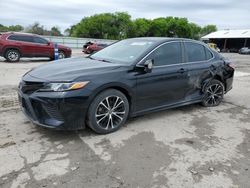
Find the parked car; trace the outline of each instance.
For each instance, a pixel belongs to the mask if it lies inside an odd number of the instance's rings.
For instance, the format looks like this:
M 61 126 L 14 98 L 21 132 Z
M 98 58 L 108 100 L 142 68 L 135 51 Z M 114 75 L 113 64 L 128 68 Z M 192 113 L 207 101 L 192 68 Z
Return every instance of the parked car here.
M 18 62 L 21 57 L 47 57 L 51 59 L 52 61 L 54 58 L 54 43 L 50 42 L 47 40 L 37 35 L 24 33 L 6 32 L 8 33 L 2 33 L 0 36 L 0 56 L 3 56 L 7 61 L 12 62 Z M 58 45 L 59 55 L 59 59 L 66 58 L 67 58 L 71 56 L 71 49 L 68 47 L 62 45 Z
M 227 52 L 234 53 L 238 53 L 239 52 L 239 48 L 231 48 L 227 50 L 229 51 Z
M 56 129 L 84 129 L 86 124 L 96 132 L 102 134 L 110 133 L 117 130 L 126 122 L 127 118 L 136 116 L 151 112 L 196 103 L 200 103 L 206 107 L 210 107 L 219 105 L 223 99 L 224 94 L 231 90 L 233 81 L 234 69 L 231 63 L 227 61 L 219 54 L 215 51 L 210 49 L 206 44 L 196 41 L 187 39 L 163 38 L 152 38 L 136 38 L 123 40 L 113 44 L 102 50 L 85 58 L 81 57 L 63 60 L 59 63 L 52 63 L 40 66 L 30 71 L 23 76 L 18 89 L 20 103 L 23 111 L 32 122 L 39 125 Z
M 108 46 L 108 44 L 103 43 L 99 43 L 87 42 L 83 47 L 83 52 L 87 54 L 91 54 L 100 50 Z
M 250 48 L 248 47 L 244 47 L 239 50 L 239 54 L 250 54 Z

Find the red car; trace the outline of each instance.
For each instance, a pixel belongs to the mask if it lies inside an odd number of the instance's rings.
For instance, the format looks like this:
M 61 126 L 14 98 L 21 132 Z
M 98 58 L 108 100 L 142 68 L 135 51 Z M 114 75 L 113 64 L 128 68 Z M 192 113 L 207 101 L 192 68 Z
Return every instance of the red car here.
M 83 52 L 87 54 L 91 54 L 104 48 L 108 46 L 108 44 L 101 43 L 97 43 L 87 42 L 83 47 Z
M 32 34 L 22 33 L 6 32 L 8 33 L 4 33 L 0 34 L 0 56 L 2 56 L 10 62 L 17 62 L 22 57 L 47 57 L 51 59 L 52 61 L 54 58 L 54 43 L 50 42 L 47 40 L 37 35 Z M 58 45 L 59 57 L 59 59 L 71 57 L 71 49 L 68 47 L 62 45 Z

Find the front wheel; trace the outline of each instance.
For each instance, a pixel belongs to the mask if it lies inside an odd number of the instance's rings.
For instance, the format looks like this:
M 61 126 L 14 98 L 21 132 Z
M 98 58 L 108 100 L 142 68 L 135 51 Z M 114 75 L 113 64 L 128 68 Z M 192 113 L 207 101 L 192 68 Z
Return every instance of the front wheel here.
M 64 59 L 65 57 L 65 53 L 63 51 L 59 51 L 58 58 L 59 59 Z
M 207 85 L 205 88 L 204 93 L 204 95 L 202 101 L 202 105 L 206 107 L 218 106 L 222 101 L 224 96 L 224 87 L 223 83 L 218 80 L 211 80 Z
M 97 96 L 96 97 L 91 104 L 88 113 L 88 124 L 91 129 L 100 134 L 105 134 L 113 132 L 119 129 L 126 121 L 128 117 L 129 111 L 129 105 L 128 100 L 125 95 L 121 92 L 112 88 L 101 93 Z

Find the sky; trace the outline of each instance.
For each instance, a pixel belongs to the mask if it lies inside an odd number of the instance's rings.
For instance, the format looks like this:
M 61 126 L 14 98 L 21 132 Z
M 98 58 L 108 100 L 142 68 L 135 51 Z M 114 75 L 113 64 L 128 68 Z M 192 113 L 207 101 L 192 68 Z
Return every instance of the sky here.
M 186 17 L 190 21 L 202 26 L 209 24 L 213 24 L 217 25 L 218 29 L 250 29 L 250 0 L 242 0 L 238 1 L 234 0 L 156 0 L 0 0 L 0 24 L 9 26 L 19 24 L 27 27 L 35 22 L 38 22 L 46 28 L 49 29 L 54 26 L 58 26 L 63 31 L 67 28 L 79 22 L 84 17 L 99 13 L 110 12 L 116 12 L 121 11 L 129 13 L 132 17 L 132 19 L 140 18 L 145 17 L 143 18 L 153 19 L 159 17 L 175 16 L 176 17 Z

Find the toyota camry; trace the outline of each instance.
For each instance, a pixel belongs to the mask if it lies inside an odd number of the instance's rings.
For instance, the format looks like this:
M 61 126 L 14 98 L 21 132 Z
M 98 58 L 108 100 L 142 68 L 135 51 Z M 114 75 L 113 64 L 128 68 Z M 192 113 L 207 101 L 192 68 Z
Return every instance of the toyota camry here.
M 94 54 L 87 57 L 79 57 L 61 60 L 43 65 L 31 70 L 24 75 L 19 85 L 18 94 L 21 107 L 25 115 L 35 124 L 50 128 L 71 130 L 82 129 L 88 126 L 96 132 L 102 134 L 110 133 L 117 130 L 122 127 L 128 118 L 137 116 L 151 112 L 172 108 L 195 103 L 200 103 L 204 106 L 209 107 L 216 106 L 220 104 L 224 96 L 232 87 L 234 71 L 233 65 L 215 51 L 211 49 L 204 43 L 189 39 L 167 38 L 150 38 L 138 38 L 126 39 L 115 43 Z

